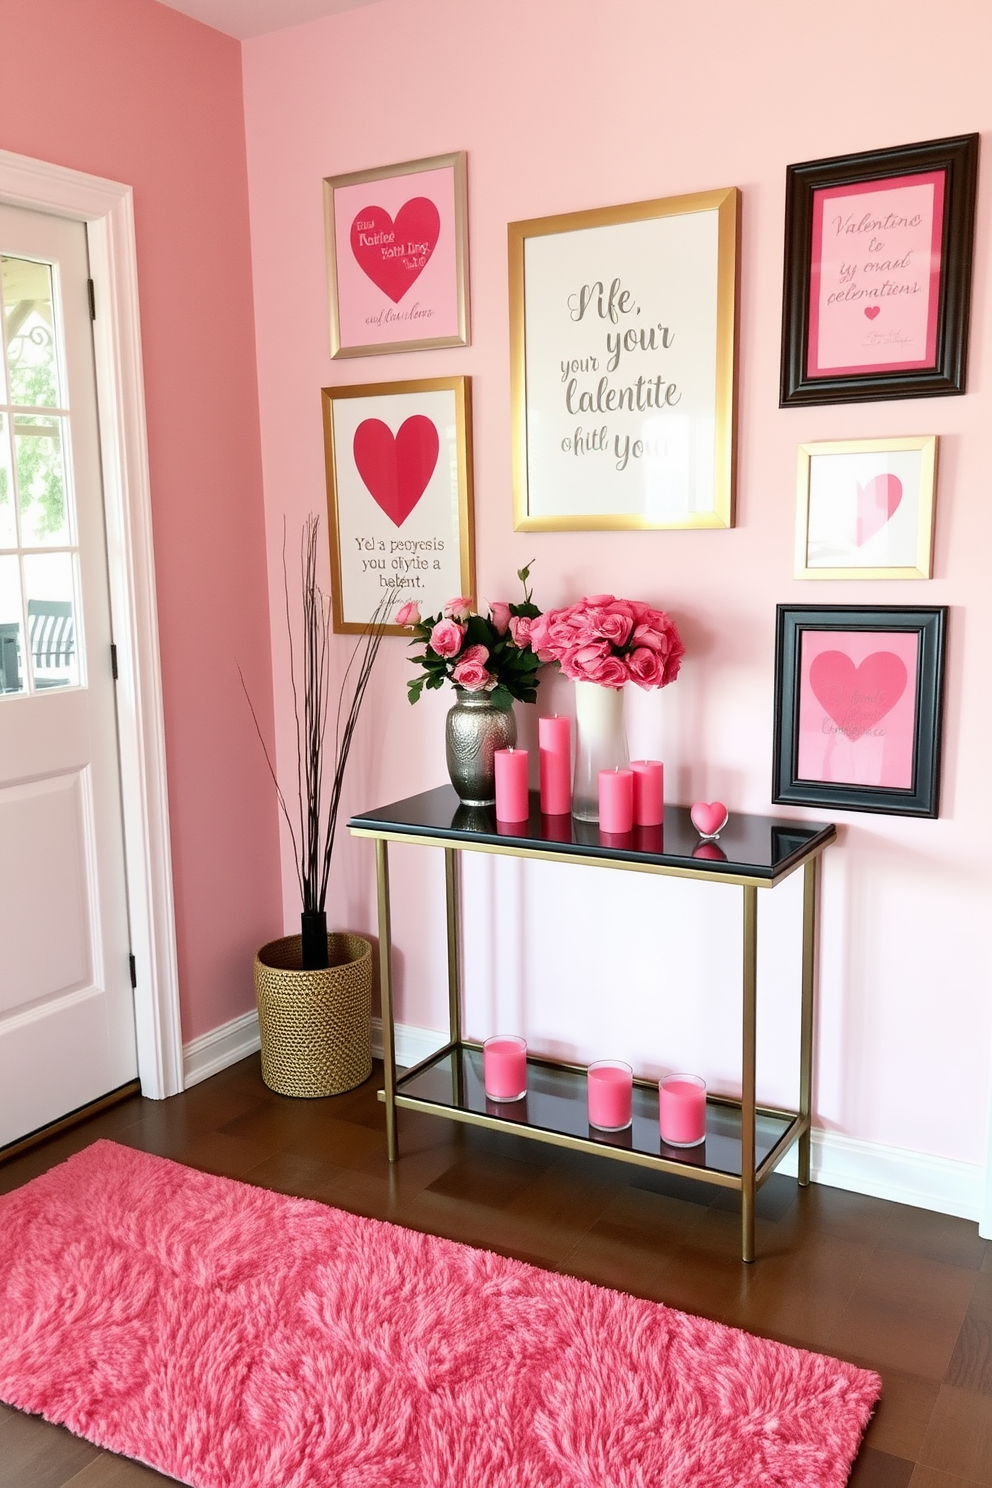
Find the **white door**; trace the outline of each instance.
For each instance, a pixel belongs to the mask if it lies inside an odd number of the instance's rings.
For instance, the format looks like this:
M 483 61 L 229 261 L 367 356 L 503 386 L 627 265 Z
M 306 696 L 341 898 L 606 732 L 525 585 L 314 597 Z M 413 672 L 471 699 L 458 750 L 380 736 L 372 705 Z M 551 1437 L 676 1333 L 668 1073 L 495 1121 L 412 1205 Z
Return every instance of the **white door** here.
M 0 315 L 2 319 L 0 374 L 0 1147 L 135 1078 L 137 1073 L 107 571 L 85 227 L 62 218 L 0 205 Z

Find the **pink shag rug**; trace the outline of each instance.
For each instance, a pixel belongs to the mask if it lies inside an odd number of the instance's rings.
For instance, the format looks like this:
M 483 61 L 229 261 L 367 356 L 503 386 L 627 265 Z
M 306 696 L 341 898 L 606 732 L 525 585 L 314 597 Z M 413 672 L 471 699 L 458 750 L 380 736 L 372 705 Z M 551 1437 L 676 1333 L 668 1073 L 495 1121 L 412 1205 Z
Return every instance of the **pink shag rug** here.
M 842 1488 L 881 1386 L 876 1374 L 464 1245 L 210 1175 L 106 1141 L 101 1141 L 0 1200 L 0 1399 L 200 1488 L 693 1488 Z

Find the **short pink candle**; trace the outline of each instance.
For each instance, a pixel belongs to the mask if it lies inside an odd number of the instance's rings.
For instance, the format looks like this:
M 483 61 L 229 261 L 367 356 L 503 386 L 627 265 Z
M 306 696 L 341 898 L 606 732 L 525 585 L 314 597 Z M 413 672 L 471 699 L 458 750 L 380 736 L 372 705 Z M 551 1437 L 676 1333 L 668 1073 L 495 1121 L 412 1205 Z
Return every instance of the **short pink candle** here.
M 630 1126 L 632 1121 L 632 1068 L 621 1061 L 598 1061 L 588 1067 L 587 1078 L 589 1125 L 605 1130 L 623 1130 Z
M 660 761 L 641 760 L 631 762 L 630 767 L 633 774 L 633 819 L 637 826 L 656 826 L 662 824 L 664 817 L 663 790 L 663 765 Z
M 487 1039 L 483 1046 L 483 1065 L 485 1093 L 490 1099 L 498 1101 L 509 1101 L 521 1099 L 526 1093 L 527 1086 L 526 1065 L 526 1042 L 522 1037 L 501 1035 Z
M 528 771 L 528 751 L 510 748 L 495 751 L 495 781 L 496 815 L 499 821 L 519 822 L 527 820 L 529 816 Z
M 541 812 L 547 815 L 561 815 L 571 812 L 571 750 L 570 743 L 571 723 L 568 717 L 556 715 L 539 719 L 540 778 Z
M 706 1138 L 706 1084 L 698 1075 L 676 1074 L 663 1078 L 659 1083 L 659 1117 L 661 1140 L 671 1146 L 695 1146 Z
M 633 825 L 633 776 L 630 769 L 600 770 L 598 780 L 599 806 L 599 823 L 601 832 L 622 835 L 631 832 Z

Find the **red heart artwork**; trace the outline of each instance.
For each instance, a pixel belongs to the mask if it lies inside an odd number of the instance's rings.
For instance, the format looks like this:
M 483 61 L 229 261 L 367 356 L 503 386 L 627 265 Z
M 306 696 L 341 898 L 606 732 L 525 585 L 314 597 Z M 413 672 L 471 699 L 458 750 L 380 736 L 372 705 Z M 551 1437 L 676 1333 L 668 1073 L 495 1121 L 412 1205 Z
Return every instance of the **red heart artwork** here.
M 422 272 L 434 251 L 440 231 L 440 216 L 435 203 L 425 196 L 409 199 L 400 209 L 394 220 L 384 208 L 371 204 L 356 214 L 351 227 L 351 248 L 358 265 L 371 281 L 395 303 L 399 302 Z
M 870 320 L 874 320 L 879 315 L 881 306 L 876 305 L 865 307 L 864 312 L 865 316 Z
M 860 547 L 889 521 L 901 503 L 903 492 L 902 481 L 892 473 L 878 474 L 863 485 L 857 483 L 857 514 L 855 543 Z
M 906 666 L 898 656 L 891 652 L 882 651 L 871 654 L 857 667 L 845 652 L 827 651 L 817 655 L 810 666 L 809 683 L 815 696 L 842 733 L 854 743 L 874 727 L 897 703 L 905 690 L 908 678 Z
M 363 481 L 376 503 L 397 527 L 401 526 L 419 502 L 436 466 L 439 448 L 439 436 L 433 421 L 425 415 L 413 415 L 405 420 L 394 437 L 388 426 L 379 419 L 366 419 L 356 429 L 353 441 L 353 452 L 356 466 Z

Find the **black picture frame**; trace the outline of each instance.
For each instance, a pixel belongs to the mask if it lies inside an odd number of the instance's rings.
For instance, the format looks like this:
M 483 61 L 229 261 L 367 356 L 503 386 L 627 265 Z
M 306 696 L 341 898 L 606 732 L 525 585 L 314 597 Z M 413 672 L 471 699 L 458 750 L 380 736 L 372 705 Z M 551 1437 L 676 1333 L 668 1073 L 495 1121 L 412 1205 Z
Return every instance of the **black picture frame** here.
M 780 399 L 780 406 L 803 405 L 957 394 L 965 392 L 977 180 L 979 137 L 976 133 L 787 166 Z M 810 375 L 808 367 L 815 193 L 820 190 L 875 183 L 882 189 L 887 179 L 931 172 L 943 173 L 943 200 L 939 286 L 937 291 L 935 348 L 932 365 L 896 370 Z
M 948 607 L 778 605 L 776 632 L 774 744 L 772 798 L 773 802 L 932 818 L 938 817 L 941 752 L 944 661 Z M 830 633 L 896 634 L 915 633 L 918 637 L 912 721 L 911 782 L 907 787 L 805 778 L 800 775 L 800 710 L 803 705 L 803 636 Z M 885 732 L 870 726 L 883 721 L 887 713 L 871 714 L 873 694 L 853 694 L 837 704 L 850 708 L 859 703 L 869 710 L 859 716 L 867 725 L 859 730 L 856 714 L 854 734 L 836 712 L 827 711 L 813 681 L 806 706 L 824 709 L 823 731 L 846 735 L 854 743 L 866 735 Z

